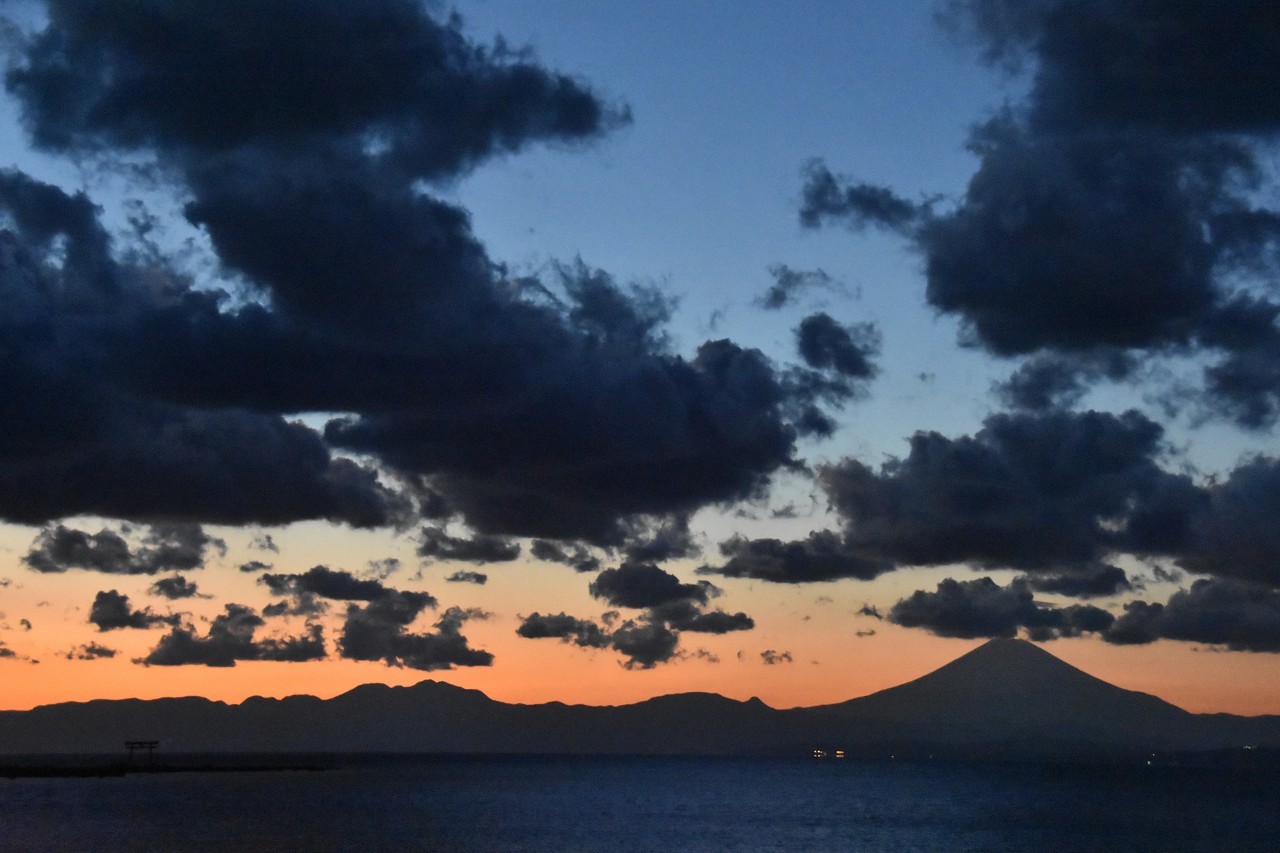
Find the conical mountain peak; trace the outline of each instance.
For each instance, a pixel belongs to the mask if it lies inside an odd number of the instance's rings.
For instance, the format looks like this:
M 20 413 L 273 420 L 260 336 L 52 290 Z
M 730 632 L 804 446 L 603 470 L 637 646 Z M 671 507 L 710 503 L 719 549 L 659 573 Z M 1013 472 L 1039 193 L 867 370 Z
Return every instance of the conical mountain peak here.
M 1078 669 L 1031 642 L 1012 638 L 992 640 L 914 681 L 842 705 L 846 710 L 890 723 L 895 731 L 913 732 L 919 740 L 957 742 L 1023 738 L 1078 742 L 1135 741 L 1148 733 L 1182 725 L 1189 714 L 1155 697 L 1119 688 Z
M 1068 670 L 1083 675 L 1087 675 L 1031 641 L 1015 638 L 995 638 L 972 650 L 939 669 L 938 672 L 953 668 L 979 667 L 1028 673 L 1038 671 L 1051 671 L 1059 675 Z

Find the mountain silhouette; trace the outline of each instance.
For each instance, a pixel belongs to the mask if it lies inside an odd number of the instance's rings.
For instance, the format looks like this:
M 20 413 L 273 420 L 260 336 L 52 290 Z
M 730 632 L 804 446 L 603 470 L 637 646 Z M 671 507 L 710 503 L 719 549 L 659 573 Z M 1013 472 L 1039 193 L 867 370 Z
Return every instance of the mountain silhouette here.
M 1149 694 L 1126 690 L 1092 676 L 1064 662 L 1030 642 L 1017 639 L 995 639 L 917 680 L 841 704 L 802 710 L 831 738 L 858 731 L 858 742 L 995 747 L 1011 751 L 1069 751 L 1103 748 L 1170 749 L 1215 747 L 1231 737 L 1211 732 L 1200 717 Z
M 160 740 L 162 753 L 209 752 L 347 753 L 360 752 L 584 754 L 802 755 L 816 748 L 845 750 L 850 756 L 941 755 L 969 757 L 1051 757 L 1231 749 L 1247 746 L 1280 747 L 1280 716 L 1245 717 L 1223 714 L 1193 714 L 1149 694 L 1122 689 L 1087 674 L 1027 641 L 997 638 L 914 681 L 840 704 L 776 710 L 757 699 L 739 701 L 708 693 L 674 694 L 622 706 L 500 703 L 477 691 L 429 680 L 405 688 L 368 683 L 325 701 L 312 696 L 254 697 L 236 705 L 193 697 L 153 700 L 100 700 L 43 706 L 27 711 L 0 712 L 0 754 L 117 753 L 125 740 Z

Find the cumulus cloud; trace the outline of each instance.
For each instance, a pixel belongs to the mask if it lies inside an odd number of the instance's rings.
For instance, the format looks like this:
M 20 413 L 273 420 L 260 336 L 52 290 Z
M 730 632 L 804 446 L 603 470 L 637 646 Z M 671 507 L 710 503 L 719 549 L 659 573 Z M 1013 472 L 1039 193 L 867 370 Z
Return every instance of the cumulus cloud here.
M 393 557 L 388 557 L 377 560 L 372 560 L 368 561 L 368 570 L 366 574 L 380 580 L 384 580 L 399 571 L 401 567 L 401 563 L 400 559 Z
M 200 636 L 192 625 L 176 624 L 139 663 L 157 666 L 203 665 L 210 667 L 233 667 L 240 661 L 302 662 L 323 659 L 327 654 L 321 626 L 317 623 L 308 624 L 306 634 L 291 637 L 255 639 L 256 631 L 266 623 L 250 607 L 232 603 L 224 606 L 224 612 L 213 619 L 206 636 Z
M 814 290 L 823 290 L 844 293 L 844 285 L 821 269 L 811 270 L 797 270 L 782 264 L 770 266 L 769 271 L 774 283 L 756 300 L 756 304 L 767 310 L 779 310 L 799 299 L 802 294 Z
M 627 658 L 623 665 L 629 669 L 648 669 L 676 657 L 680 635 L 660 622 L 656 622 L 627 620 L 613 630 L 610 636 L 610 645 Z
M 473 571 L 458 571 L 453 573 L 445 578 L 446 582 L 457 583 L 469 583 L 479 585 L 483 585 L 487 583 L 488 577 L 486 574 Z
M 872 360 L 880 350 L 880 333 L 873 324 L 842 325 L 825 313 L 816 313 L 805 318 L 796 330 L 797 346 L 802 359 L 812 368 L 831 371 L 847 379 L 871 379 L 879 371 Z
M 159 579 L 149 588 L 149 592 L 159 595 L 172 600 L 199 597 L 207 597 L 199 594 L 198 585 L 189 581 L 183 575 L 176 575 L 171 577 Z
M 1199 579 L 1189 589 L 1177 591 L 1163 604 L 1138 600 L 1126 603 L 1124 612 L 1103 635 L 1104 640 L 1116 644 L 1140 644 L 1166 639 L 1222 645 L 1235 651 L 1280 652 L 1280 592 L 1272 588 L 1225 579 Z
M 1071 402 L 1099 378 L 1121 379 L 1142 358 L 1196 352 L 1208 359 L 1201 396 L 1206 409 L 1257 428 L 1280 418 L 1280 304 L 1269 293 L 1280 259 L 1280 211 L 1264 205 L 1275 186 L 1265 164 L 1280 130 L 1280 107 L 1259 93 L 1280 76 L 1270 5 L 1264 0 L 1208 4 L 1047 0 L 959 0 L 950 4 L 950 19 L 977 40 L 990 60 L 1030 73 L 1028 95 L 976 127 L 968 144 L 980 163 L 965 192 L 949 210 L 910 203 L 888 189 L 836 176 L 819 162 L 808 169 L 800 220 L 811 228 L 832 221 L 897 230 L 914 243 L 925 259 L 926 297 L 932 307 L 961 319 L 966 341 L 1001 356 L 1033 356 L 1002 390 L 1007 399 L 1026 407 Z
M 7 295 L 0 305 L 0 327 L 13 337 L 32 327 L 47 329 L 2 367 L 4 384 L 13 391 L 0 405 L 0 415 L 10 427 L 0 453 L 0 518 L 29 525 L 78 514 L 147 520 L 280 523 L 306 518 L 324 518 L 368 526 L 387 522 L 406 505 L 378 483 L 372 471 L 333 457 L 314 430 L 251 407 L 222 405 L 210 400 L 180 400 L 152 388 L 151 372 L 179 371 L 196 363 L 181 354 L 206 350 L 196 339 L 213 332 L 206 327 L 239 324 L 218 309 L 226 294 L 196 289 L 174 271 L 138 259 L 118 261 L 92 202 L 11 170 L 0 172 L 0 217 L 8 225 L 0 233 L 0 275 Z M 189 398 L 209 377 L 190 377 Z
M 720 544 L 720 551 L 726 562 L 718 566 L 705 565 L 699 569 L 699 573 L 723 575 L 727 577 L 759 579 L 779 583 L 801 583 L 829 581 L 845 578 L 870 579 L 893 568 L 889 562 L 863 554 L 844 537 L 831 531 L 813 531 L 806 539 L 787 542 L 774 538 L 748 539 L 739 535 Z
M 711 599 L 720 595 L 722 591 L 706 581 L 687 584 L 653 564 L 625 561 L 619 567 L 602 571 L 588 587 L 592 595 L 615 607 L 644 610 L 638 618 L 619 621 L 617 611 L 606 612 L 601 624 L 565 614 L 533 614 L 523 619 L 516 634 L 529 639 L 555 638 L 585 648 L 611 648 L 624 656 L 623 665 L 629 669 L 646 669 L 687 655 L 679 649 L 680 632 L 722 634 L 755 628 L 754 620 L 748 614 L 705 609 Z
M 606 601 L 612 606 L 643 609 L 678 601 L 687 601 L 703 604 L 720 592 L 706 580 L 692 584 L 681 583 L 677 577 L 653 564 L 627 561 L 617 567 L 602 571 L 588 587 L 591 594 Z
M 66 653 L 65 657 L 69 660 L 97 660 L 107 658 L 114 658 L 119 652 L 113 649 L 94 642 L 90 642 L 74 648 Z
M 163 624 L 176 625 L 181 617 L 174 615 L 165 615 L 154 613 L 148 607 L 136 611 L 131 605 L 128 596 L 120 593 L 116 590 L 98 591 L 91 606 L 88 622 L 97 626 L 99 631 L 107 631 L 126 628 L 143 629 Z
M 650 608 L 645 618 L 665 625 L 672 630 L 714 634 L 721 634 L 755 628 L 755 622 L 750 616 L 742 612 L 732 613 L 721 610 L 704 611 L 694 602 L 686 600 L 671 602 Z
M 270 534 L 261 533 L 254 536 L 250 543 L 250 547 L 256 550 L 266 551 L 278 554 L 280 549 Z
M 10 172 L 0 198 L 18 227 L 7 233 L 10 257 L 33 259 L 9 268 L 18 296 L 8 322 L 39 322 L 93 334 L 52 334 L 26 358 L 6 363 L 6 382 L 24 406 L 0 409 L 14 436 L 0 448 L 0 518 L 36 523 L 74 513 L 264 525 L 323 518 L 359 526 L 408 525 L 413 515 L 435 519 L 458 516 L 480 536 L 522 536 L 620 546 L 634 520 L 683 516 L 705 505 L 759 495 L 775 471 L 795 465 L 795 438 L 831 430 L 819 413 L 839 396 L 791 378 L 757 351 L 726 340 L 706 341 L 691 356 L 674 352 L 664 330 L 671 302 L 650 288 L 628 286 L 582 264 L 558 266 L 536 280 L 511 280 L 475 238 L 466 212 L 429 194 L 489 158 L 545 142 L 588 142 L 630 118 L 575 78 L 544 68 L 527 52 L 471 42 L 457 18 L 437 19 L 412 0 L 317 5 L 293 0 L 267 9 L 248 0 L 178 7 L 150 0 L 108 13 L 82 0 L 49 0 L 47 24 L 16 44 L 6 84 L 37 147 L 132 176 L 138 163 L 185 202 L 184 217 L 206 234 L 221 269 L 240 284 L 236 294 L 187 280 L 157 258 L 117 258 L 92 202 Z M 284 418 L 297 412 L 344 412 L 320 432 Z
M 458 666 L 489 666 L 494 657 L 486 651 L 471 648 L 461 629 L 468 620 L 488 618 L 489 614 L 477 609 L 448 608 L 435 623 L 436 632 L 414 632 L 409 629 L 422 613 L 437 606 L 438 600 L 427 592 L 394 589 L 375 579 L 359 578 L 345 571 L 316 566 L 301 574 L 264 574 L 258 580 L 273 593 L 289 597 L 263 609 L 263 616 L 295 614 L 311 616 L 328 611 L 328 601 L 364 602 L 348 604 L 337 644 L 339 655 L 346 659 L 372 661 L 380 660 L 389 666 L 402 666 L 426 671 L 448 669 Z
M 761 652 L 760 656 L 763 662 L 767 665 L 788 664 L 793 662 L 793 658 L 790 652 L 786 651 L 779 652 L 771 648 Z
M 441 528 L 425 527 L 421 530 L 417 552 L 420 557 L 433 560 L 469 562 L 480 564 L 512 561 L 518 558 L 522 550 L 520 544 L 503 537 L 483 535 L 476 535 L 469 539 L 450 536 Z
M 1027 576 L 1025 580 L 1032 589 L 1038 592 L 1052 593 L 1069 597 L 1084 598 L 1110 596 L 1133 589 L 1126 573 L 1118 567 L 1110 565 L 1100 564 L 1095 566 L 1084 566 L 1073 572 L 1053 575 L 1037 575 Z
M 1121 413 L 1047 411 L 992 414 L 975 435 L 950 438 L 934 432 L 915 433 L 905 458 L 892 459 L 875 469 L 853 458 L 820 467 L 817 477 L 842 525 L 842 531 L 819 531 L 800 541 L 730 538 L 719 546 L 726 562 L 700 569 L 702 573 L 793 583 L 852 578 L 869 579 L 898 566 L 964 564 L 984 569 L 1012 568 L 1026 571 L 1033 589 L 1078 597 L 1113 595 L 1131 586 L 1123 571 L 1107 562 L 1115 555 L 1168 559 L 1187 571 L 1280 586 L 1280 534 L 1268 520 L 1280 512 L 1280 460 L 1254 456 L 1215 480 L 1203 481 L 1163 468 L 1164 432 L 1158 424 L 1136 411 Z
M 559 563 L 572 567 L 576 571 L 584 573 L 600 571 L 601 563 L 600 558 L 593 555 L 581 545 L 575 545 L 567 547 L 558 543 L 541 539 L 535 539 L 530 544 L 530 552 L 533 557 L 540 560 Z
M 655 523 L 632 523 L 622 549 L 627 561 L 638 563 L 659 563 L 681 558 L 695 556 L 701 551 L 689 526 L 688 515 L 677 515 Z
M 1123 414 L 1053 412 L 1038 416 L 993 414 L 976 435 L 952 440 L 933 432 L 913 435 L 907 458 L 888 462 L 877 472 L 853 459 L 823 469 L 819 477 L 835 508 L 849 523 L 849 535 L 861 549 L 907 565 L 969 562 L 985 566 L 1049 570 L 1093 562 L 1124 543 L 1125 521 L 1139 522 L 1167 493 L 1192 488 L 1185 478 L 1164 472 L 1155 461 L 1163 431 L 1156 423 L 1133 411 Z
M 1280 531 L 1274 523 L 1275 513 L 1280 512 L 1280 458 L 1258 456 L 1246 461 L 1203 490 L 1196 505 L 1188 512 L 1186 546 L 1177 554 L 1180 567 L 1192 572 L 1216 575 L 1280 587 Z
M 970 581 L 942 580 L 934 592 L 918 590 L 892 607 L 887 617 L 889 621 L 905 627 L 922 628 L 938 636 L 966 638 L 989 637 L 1012 637 L 1022 628 L 1032 640 L 1040 641 L 1107 630 L 1116 618 L 1106 611 L 1090 605 L 1050 606 L 1035 601 L 1030 587 L 1024 579 L 1017 578 L 1003 588 L 987 576 Z
M 60 573 L 74 568 L 111 574 L 155 574 L 162 571 L 203 569 L 209 549 L 225 556 L 226 546 L 223 540 L 207 535 L 199 525 L 189 524 L 152 525 L 136 544 L 131 544 L 122 533 L 106 528 L 92 534 L 60 524 L 43 529 L 37 536 L 28 552 L 22 559 L 33 570 L 44 573 Z
M 816 228 L 834 221 L 847 223 L 856 230 L 872 226 L 905 233 L 925 215 L 927 208 L 900 197 L 887 188 L 863 182 L 854 183 L 831 172 L 822 160 L 812 160 L 804 168 L 804 183 L 800 214 L 801 223 L 810 228 Z
M 461 666 L 490 666 L 494 656 L 487 651 L 471 648 L 467 639 L 459 630 L 468 620 L 487 618 L 488 614 L 476 609 L 448 608 L 434 625 L 436 632 L 411 633 L 407 628 L 428 605 L 426 596 L 407 592 L 397 592 L 371 601 L 365 606 L 349 605 L 339 643 L 340 654 L 344 658 L 356 660 L 380 660 L 389 666 L 402 666 L 423 671 L 446 670 Z
M 1059 353 L 1040 354 L 1026 361 L 1005 381 L 996 385 L 994 391 L 1008 408 L 1031 411 L 1071 408 L 1082 399 L 1091 384 L 1102 377 L 1117 381 L 1125 378 L 1134 370 L 1135 360 L 1121 351 L 1103 351 L 1087 355 L 1067 355 Z
M 310 616 L 324 613 L 328 608 L 325 600 L 352 601 L 372 601 L 386 597 L 410 596 L 410 600 L 421 603 L 418 609 L 437 606 L 437 599 L 426 593 L 401 593 L 375 579 L 359 578 L 349 572 L 318 565 L 301 574 L 283 574 L 267 573 L 260 576 L 257 581 L 276 595 L 289 596 L 286 600 L 264 607 L 264 615 L 273 616 L 290 614 Z
M 610 645 L 610 637 L 597 623 L 572 617 L 563 612 L 556 614 L 541 614 L 536 612 L 523 618 L 516 632 L 519 636 L 530 639 L 556 638 L 586 648 L 603 648 Z

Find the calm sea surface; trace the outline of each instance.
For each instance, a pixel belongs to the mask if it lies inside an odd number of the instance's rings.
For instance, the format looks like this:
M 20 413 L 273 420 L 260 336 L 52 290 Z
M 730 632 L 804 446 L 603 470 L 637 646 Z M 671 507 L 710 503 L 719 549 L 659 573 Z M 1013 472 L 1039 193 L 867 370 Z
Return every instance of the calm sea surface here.
M 555 850 L 937 850 L 1280 850 L 1280 774 L 1225 770 L 789 760 L 512 758 L 335 761 L 323 772 L 297 771 L 139 774 L 104 778 L 0 779 L 0 849 L 7 850 Z

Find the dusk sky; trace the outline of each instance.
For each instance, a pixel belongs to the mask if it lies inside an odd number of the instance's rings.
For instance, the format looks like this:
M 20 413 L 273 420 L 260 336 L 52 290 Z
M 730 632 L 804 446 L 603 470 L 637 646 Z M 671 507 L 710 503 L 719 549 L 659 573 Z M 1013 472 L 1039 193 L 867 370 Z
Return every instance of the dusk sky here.
M 1280 11 L 1272 1 L 1036 0 L 709 2 L 219 0 L 7 0 L 0 146 L 0 708 L 117 697 L 334 695 L 362 683 L 443 679 L 504 701 L 615 704 L 671 692 L 708 691 L 783 707 L 841 701 L 916 678 L 993 636 L 1023 636 L 1096 676 L 1200 712 L 1280 713 L 1280 288 Z

